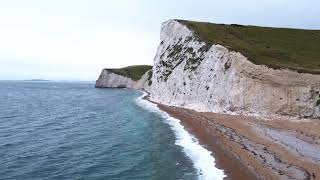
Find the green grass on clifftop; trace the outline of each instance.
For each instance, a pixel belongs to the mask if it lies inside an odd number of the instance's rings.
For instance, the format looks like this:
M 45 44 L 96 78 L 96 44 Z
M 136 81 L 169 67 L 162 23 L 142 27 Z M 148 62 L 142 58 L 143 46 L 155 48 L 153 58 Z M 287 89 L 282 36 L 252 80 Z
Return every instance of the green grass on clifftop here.
M 135 81 L 139 80 L 148 70 L 152 68 L 152 66 L 146 65 L 138 65 L 134 66 L 130 66 L 118 69 L 106 69 L 109 71 L 116 74 L 124 76 L 130 78 Z
M 201 40 L 211 44 L 220 44 L 230 49 L 241 53 L 249 59 L 253 64 L 264 65 L 277 69 L 290 69 L 305 73 L 320 74 L 320 30 L 308 30 L 298 29 L 276 28 L 249 26 L 216 24 L 209 23 L 177 20 L 195 32 Z

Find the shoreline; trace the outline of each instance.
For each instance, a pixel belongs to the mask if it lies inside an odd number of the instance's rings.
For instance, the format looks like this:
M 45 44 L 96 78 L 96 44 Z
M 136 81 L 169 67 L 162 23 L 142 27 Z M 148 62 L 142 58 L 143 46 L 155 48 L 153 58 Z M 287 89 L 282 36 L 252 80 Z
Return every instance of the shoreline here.
M 226 175 L 223 169 L 217 167 L 215 158 L 212 154 L 212 152 L 202 145 L 194 135 L 190 133 L 181 122 L 180 120 L 172 116 L 168 113 L 159 108 L 157 104 L 147 100 L 145 93 L 137 99 L 137 104 L 150 111 L 159 114 L 162 118 L 164 123 L 169 125 L 171 130 L 175 133 L 175 145 L 176 145 L 182 148 L 184 154 L 192 161 L 194 169 L 197 171 L 198 178 L 203 179 L 225 179 Z
M 148 95 L 143 98 L 155 104 L 162 110 L 166 112 L 171 116 L 180 120 L 182 125 L 192 134 L 198 139 L 200 144 L 213 153 L 216 163 L 217 168 L 223 169 L 227 177 L 223 179 L 244 179 L 248 180 L 255 179 L 316 179 L 320 178 L 320 149 L 320 132 L 316 130 L 320 128 L 320 122 L 315 121 L 305 122 L 294 122 L 280 119 L 272 120 L 265 120 L 238 115 L 230 115 L 207 112 L 197 112 L 193 110 L 177 107 L 168 106 L 151 101 Z
M 160 109 L 168 114 L 173 117 L 180 120 L 180 122 L 190 134 L 194 135 L 198 139 L 199 143 L 209 151 L 210 151 L 215 159 L 216 167 L 223 170 L 226 176 L 224 180 L 238 179 L 253 180 L 257 179 L 256 175 L 249 171 L 246 166 L 245 166 L 238 160 L 229 152 L 222 147 L 220 142 L 211 140 L 218 138 L 211 134 L 205 129 L 205 131 L 201 131 L 202 129 L 202 125 L 192 121 L 192 117 L 187 117 L 187 114 L 179 112 L 177 112 L 170 107 L 160 104 L 156 103 L 159 108 Z

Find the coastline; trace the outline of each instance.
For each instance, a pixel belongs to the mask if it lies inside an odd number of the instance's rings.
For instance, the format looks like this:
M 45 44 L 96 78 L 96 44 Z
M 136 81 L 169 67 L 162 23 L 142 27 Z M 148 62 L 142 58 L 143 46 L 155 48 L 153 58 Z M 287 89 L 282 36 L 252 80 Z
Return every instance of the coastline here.
M 183 108 L 164 105 L 151 101 L 147 95 L 143 98 L 159 106 L 158 108 L 175 118 L 180 120 L 182 125 L 192 134 L 198 139 L 200 144 L 213 153 L 216 161 L 217 168 L 222 168 L 227 177 L 223 179 L 245 179 L 249 180 L 254 179 L 318 179 L 320 176 L 320 153 L 320 132 L 316 132 L 320 127 L 320 123 L 316 121 L 306 121 L 296 122 L 278 119 L 274 120 L 266 120 L 236 115 L 231 115 L 202 112 L 197 112 L 193 110 Z
M 148 96 L 146 92 L 140 91 L 144 94 L 136 99 L 136 104 L 147 110 L 155 113 L 161 115 L 164 123 L 168 124 L 175 135 L 175 144 L 181 147 L 187 157 L 193 162 L 193 166 L 197 172 L 198 178 L 203 180 L 210 179 L 224 179 L 226 176 L 223 169 L 217 166 L 215 157 L 212 155 L 212 151 L 209 150 L 201 144 L 197 137 L 196 137 L 187 130 L 180 120 L 172 116 L 168 112 L 164 111 L 155 103 L 147 99 Z
M 205 127 L 204 128 L 205 122 L 201 122 L 194 121 L 197 115 L 196 113 L 183 111 L 174 107 L 172 107 L 156 103 L 161 110 L 167 112 L 171 116 L 180 120 L 182 125 L 186 128 L 186 130 L 192 134 L 198 139 L 200 144 L 208 150 L 212 152 L 215 159 L 217 169 L 218 168 L 223 169 L 226 176 L 223 180 L 236 179 L 256 180 L 257 176 L 253 173 L 243 164 L 235 157 L 229 152 L 225 150 L 219 141 L 215 141 L 218 137 L 211 133 L 210 130 Z

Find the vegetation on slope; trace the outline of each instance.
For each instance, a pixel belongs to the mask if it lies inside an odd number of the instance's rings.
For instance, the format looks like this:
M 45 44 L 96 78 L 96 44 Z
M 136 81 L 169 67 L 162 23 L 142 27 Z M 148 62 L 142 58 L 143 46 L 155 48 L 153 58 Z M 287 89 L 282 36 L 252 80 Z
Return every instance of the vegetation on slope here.
M 121 75 L 126 77 L 130 78 L 135 81 L 139 80 L 148 70 L 152 68 L 152 66 L 146 65 L 137 65 L 135 66 L 130 66 L 118 69 L 106 69 L 109 71 L 115 74 Z
M 210 44 L 220 44 L 230 49 L 241 53 L 245 56 L 252 62 L 259 65 L 265 65 L 272 68 L 279 69 L 290 69 L 305 73 L 320 74 L 320 30 L 308 30 L 298 29 L 278 28 L 247 26 L 232 24 L 230 25 L 188 21 L 182 20 L 178 20 L 178 21 L 194 31 L 197 36 L 202 40 Z

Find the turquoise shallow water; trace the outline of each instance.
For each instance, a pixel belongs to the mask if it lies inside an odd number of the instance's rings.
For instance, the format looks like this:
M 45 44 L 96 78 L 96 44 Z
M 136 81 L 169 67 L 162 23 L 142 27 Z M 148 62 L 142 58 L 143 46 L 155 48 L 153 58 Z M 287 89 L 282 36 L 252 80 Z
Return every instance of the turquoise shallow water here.
M 182 146 L 176 143 L 176 135 L 171 126 L 163 121 L 163 115 L 146 110 L 135 102 L 142 93 L 132 90 L 94 89 L 94 84 L 86 83 L 29 82 L 2 81 L 0 87 L 0 179 L 43 180 L 48 179 L 104 179 L 108 180 L 163 179 L 199 179 L 199 172 L 194 166 L 193 160 L 188 156 Z

